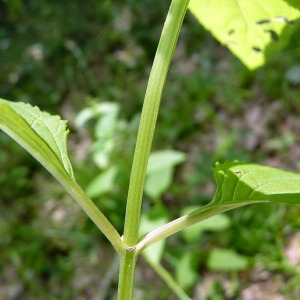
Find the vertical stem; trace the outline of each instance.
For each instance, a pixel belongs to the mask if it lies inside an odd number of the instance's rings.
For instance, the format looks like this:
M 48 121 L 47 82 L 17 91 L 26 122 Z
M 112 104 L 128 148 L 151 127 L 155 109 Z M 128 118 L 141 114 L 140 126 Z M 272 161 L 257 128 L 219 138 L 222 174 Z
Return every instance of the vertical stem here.
M 146 170 L 154 132 L 161 96 L 163 88 L 169 67 L 175 48 L 178 37 L 187 8 L 189 0 L 172 0 L 171 5 L 162 32 L 149 79 L 144 101 L 137 139 L 131 174 L 127 203 L 124 231 L 124 241 L 127 246 L 134 246 L 138 241 L 138 237 L 140 214 L 142 199 Z
M 120 254 L 120 266 L 119 277 L 118 300 L 130 300 L 132 296 L 135 266 L 138 254 L 135 246 L 138 242 L 139 224 L 142 199 L 146 171 L 157 117 L 163 88 L 169 67 L 175 48 L 178 37 L 187 8 L 189 0 L 172 0 L 169 10 L 162 32 L 150 75 L 145 95 L 143 108 L 140 122 L 132 168 L 127 203 L 123 238 L 125 249 Z
M 134 279 L 135 265 L 136 267 L 137 254 L 134 247 L 130 248 L 130 247 L 121 255 L 120 256 L 120 265 L 119 278 L 118 295 L 118 299 L 121 300 L 130 300 L 132 297 L 133 283 Z

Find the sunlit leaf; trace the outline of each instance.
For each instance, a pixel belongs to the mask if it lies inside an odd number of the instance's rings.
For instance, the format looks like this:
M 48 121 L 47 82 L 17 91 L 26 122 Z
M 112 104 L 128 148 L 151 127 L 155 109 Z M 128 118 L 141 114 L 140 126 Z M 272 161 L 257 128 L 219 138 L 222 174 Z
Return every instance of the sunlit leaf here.
M 255 0 L 191 0 L 189 6 L 190 9 L 199 21 L 208 30 L 223 44 L 227 46 L 248 68 L 253 69 L 263 65 L 267 59 L 287 44 L 291 35 L 299 25 L 296 20 L 300 18 L 299 2 L 290 0 L 265 0 L 261 1 Z

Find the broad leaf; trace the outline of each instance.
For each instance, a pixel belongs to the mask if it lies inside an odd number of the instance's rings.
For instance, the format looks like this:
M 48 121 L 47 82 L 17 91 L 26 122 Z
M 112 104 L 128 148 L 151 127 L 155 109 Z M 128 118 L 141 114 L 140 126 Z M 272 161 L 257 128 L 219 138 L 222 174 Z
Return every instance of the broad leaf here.
M 217 191 L 213 203 L 218 204 L 233 204 L 234 207 L 236 204 L 260 202 L 276 202 L 292 204 L 300 204 L 300 174 L 293 173 L 270 167 L 254 164 L 235 162 L 226 162 L 223 164 L 216 164 L 216 166 L 213 170 L 215 179 L 217 184 Z
M 298 26 L 296 20 L 300 18 L 300 5 L 298 0 L 265 0 L 261 1 L 255 0 L 191 0 L 189 6 L 190 9 L 199 21 L 208 30 L 223 44 L 227 46 L 248 68 L 253 69 L 263 65 L 267 59 L 287 44 L 291 35 Z
M 294 204 L 300 204 L 300 174 L 293 173 L 270 167 L 254 164 L 235 162 L 226 162 L 222 164 L 217 163 L 213 171 L 217 187 L 213 201 L 206 205 L 184 215 L 176 219 L 149 232 L 141 238 L 138 247 L 139 253 L 156 242 L 190 226 L 221 213 L 236 208 L 250 204 L 268 202 Z M 220 225 L 224 227 L 229 226 L 227 221 Z
M 62 121 L 59 116 L 52 116 L 47 113 L 40 111 L 37 107 L 33 107 L 28 104 L 11 102 L 0 99 L 0 128 L 9 135 L 34 157 L 56 178 L 87 214 L 90 218 L 105 235 L 119 253 L 123 250 L 123 245 L 120 237 L 118 233 L 112 225 L 90 199 L 76 182 L 74 178 L 72 168 L 67 153 L 66 141 L 68 132 L 66 129 L 66 121 Z
M 54 175 L 66 175 L 74 179 L 71 163 L 68 158 L 67 152 L 66 141 L 68 133 L 66 129 L 66 121 L 62 121 L 59 116 L 52 116 L 46 112 L 42 112 L 36 107 L 32 107 L 31 105 L 19 102 L 11 102 L 1 99 L 0 100 L 0 128 L 14 139 L 33 156 L 49 171 Z

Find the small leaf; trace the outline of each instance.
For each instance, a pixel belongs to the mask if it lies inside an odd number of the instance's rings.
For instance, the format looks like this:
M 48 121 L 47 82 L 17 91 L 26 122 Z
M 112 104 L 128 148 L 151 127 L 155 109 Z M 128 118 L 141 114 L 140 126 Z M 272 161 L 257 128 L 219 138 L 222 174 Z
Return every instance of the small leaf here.
M 298 85 L 300 82 L 300 65 L 298 64 L 297 64 L 288 69 L 285 75 L 287 79 L 290 83 L 294 85 Z
M 176 165 L 181 163 L 185 161 L 186 157 L 184 153 L 178 151 L 170 150 L 165 150 L 161 151 L 158 151 L 151 153 L 149 158 L 146 178 L 145 185 L 145 192 L 150 198 L 154 199 L 158 199 L 169 187 L 172 182 L 173 172 Z
M 149 158 L 147 170 L 147 174 L 150 174 L 161 170 L 162 169 L 173 167 L 185 161 L 186 157 L 185 153 L 173 150 L 161 150 L 163 151 L 158 151 L 151 153 Z
M 253 69 L 263 65 L 268 58 L 286 45 L 292 33 L 296 30 L 298 25 L 295 21 L 300 18 L 299 1 L 293 0 L 294 3 L 298 2 L 297 5 L 292 3 L 285 3 L 293 1 L 271 0 L 263 0 L 265 1 L 251 0 L 191 0 L 189 6 L 190 9 L 196 17 L 220 42 L 228 47 L 248 68 Z
M 154 173 L 147 175 L 144 188 L 146 194 L 151 198 L 155 200 L 160 198 L 162 194 L 166 191 L 172 182 L 173 172 L 173 168 L 165 168 L 167 169 L 162 169 Z
M 185 251 L 182 255 L 176 262 L 175 266 L 175 274 L 176 280 L 180 286 L 186 290 L 192 288 L 199 279 L 198 265 L 199 265 L 198 259 L 198 255 L 193 252 L 189 251 Z
M 18 102 L 11 102 L 1 99 L 0 100 L 0 128 L 14 139 L 40 162 L 47 169 L 52 173 L 56 171 L 60 173 L 67 173 L 73 180 L 74 178 L 71 164 L 68 157 L 66 144 L 68 132 L 66 129 L 66 121 L 61 120 L 59 116 L 52 116 L 45 112 L 41 112 L 38 107 L 33 107 L 29 104 Z
M 243 270 L 248 268 L 249 262 L 248 258 L 239 254 L 232 250 L 228 249 L 215 249 L 210 252 L 207 263 L 207 266 L 210 270 L 215 271 L 236 271 Z
M 292 204 L 300 204 L 300 175 L 275 168 L 254 164 L 235 162 L 226 162 L 223 164 L 216 164 L 216 166 L 213 170 L 215 179 L 217 184 L 217 191 L 213 203 L 218 204 L 237 204 L 261 202 L 276 202 Z
M 115 178 L 117 174 L 118 170 L 116 167 L 111 167 L 103 172 L 95 178 L 89 184 L 86 189 L 86 192 L 88 196 L 92 198 L 101 196 L 102 195 L 112 190 L 113 187 L 115 182 Z

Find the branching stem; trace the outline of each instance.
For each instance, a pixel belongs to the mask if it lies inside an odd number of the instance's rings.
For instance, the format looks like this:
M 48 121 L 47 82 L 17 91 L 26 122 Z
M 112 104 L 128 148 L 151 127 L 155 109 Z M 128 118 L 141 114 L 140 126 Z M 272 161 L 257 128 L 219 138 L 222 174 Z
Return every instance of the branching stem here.
M 145 95 L 141 118 L 138 133 L 130 180 L 125 218 L 123 242 L 124 242 L 124 249 L 120 256 L 119 288 L 118 295 L 118 300 L 131 300 L 132 294 L 135 266 L 138 253 L 135 247 L 138 242 L 140 216 L 143 192 L 147 166 L 155 128 L 162 92 L 171 60 L 173 56 L 178 37 L 186 11 L 188 6 L 189 0 L 172 0 L 172 1 L 162 32 L 150 75 Z

